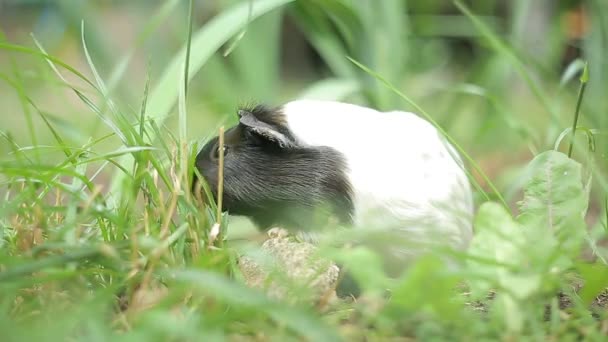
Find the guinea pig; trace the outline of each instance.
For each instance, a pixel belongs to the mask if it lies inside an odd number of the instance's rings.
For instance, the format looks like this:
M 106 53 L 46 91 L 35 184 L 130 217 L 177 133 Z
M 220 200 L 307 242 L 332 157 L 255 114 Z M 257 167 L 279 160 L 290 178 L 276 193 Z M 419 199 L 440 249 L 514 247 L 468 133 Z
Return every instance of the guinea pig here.
M 296 100 L 274 108 L 260 105 L 238 110 L 239 123 L 225 132 L 224 157 L 223 209 L 232 215 L 247 216 L 261 229 L 279 226 L 287 229 L 308 230 L 316 228 L 319 218 L 333 218 L 341 225 L 391 233 L 390 237 L 376 248 L 403 260 L 420 253 L 422 244 L 446 244 L 451 248 L 463 249 L 467 247 L 472 235 L 473 200 L 471 188 L 460 157 L 433 125 L 413 113 L 399 111 L 381 112 L 370 108 L 339 102 L 315 100 Z M 219 146 L 216 136 L 202 148 L 196 158 L 196 167 L 209 184 L 212 194 L 217 197 Z M 378 226 L 388 227 L 385 231 Z

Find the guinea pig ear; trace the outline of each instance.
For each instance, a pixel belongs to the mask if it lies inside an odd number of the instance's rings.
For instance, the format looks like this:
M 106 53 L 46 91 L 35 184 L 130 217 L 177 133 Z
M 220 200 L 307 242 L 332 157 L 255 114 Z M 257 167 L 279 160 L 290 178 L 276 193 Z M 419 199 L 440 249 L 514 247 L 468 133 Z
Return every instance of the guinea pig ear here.
M 255 115 L 245 110 L 239 110 L 238 113 L 239 118 L 239 122 L 249 130 L 265 139 L 266 139 L 278 144 L 282 148 L 286 148 L 293 147 L 294 143 L 284 134 L 271 125 L 258 119 Z

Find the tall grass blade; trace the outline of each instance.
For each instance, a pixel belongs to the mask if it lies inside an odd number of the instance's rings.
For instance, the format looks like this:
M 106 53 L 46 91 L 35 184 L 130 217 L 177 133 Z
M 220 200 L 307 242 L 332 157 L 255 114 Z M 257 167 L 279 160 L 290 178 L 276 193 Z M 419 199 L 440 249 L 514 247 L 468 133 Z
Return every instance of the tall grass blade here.
M 180 2 L 180 0 L 168 0 L 163 2 L 159 8 L 138 34 L 130 48 L 116 65 L 110 74 L 107 84 L 109 93 L 113 93 L 113 91 L 120 83 L 127 70 L 133 56 L 137 48 L 141 47 L 146 40 L 160 27 L 163 22 Z
M 192 56 L 187 81 L 194 77 L 211 56 L 231 37 L 247 24 L 248 10 L 249 3 L 240 3 L 228 9 L 208 22 L 205 26 L 200 29 L 192 36 L 191 46 Z M 179 87 L 174 86 L 180 82 L 183 57 L 187 48 L 183 47 L 175 56 L 169 65 L 164 71 L 160 80 L 151 93 L 149 107 L 154 108 L 154 112 L 150 114 L 150 118 L 161 124 L 166 120 L 178 97 Z M 262 15 L 295 0 L 260 0 L 255 2 L 251 17 L 253 21 Z M 118 174 L 113 179 L 111 186 L 111 192 L 120 195 L 123 175 Z M 126 157 L 119 162 L 123 165 L 133 163 L 132 157 Z
M 150 68 L 148 63 L 148 66 L 146 70 L 146 80 L 144 88 L 144 92 L 142 101 L 140 109 L 140 113 L 139 124 L 140 124 L 139 131 L 140 138 L 143 142 L 144 137 L 145 123 L 146 112 L 149 92 L 150 78 Z
M 68 148 L 64 140 L 59 133 L 55 128 L 45 113 L 40 109 L 38 107 L 31 98 L 24 93 L 20 96 L 24 96 L 24 100 L 35 109 L 57 142 L 62 149 L 66 157 L 70 158 L 70 153 Z M 0 73 L 0 79 L 5 80 L 7 84 L 14 88 L 17 92 L 24 91 L 20 87 L 20 85 L 11 79 Z
M 491 189 L 495 195 L 507 209 L 508 205 L 501 194 L 493 183 L 485 173 L 481 169 L 472 157 L 447 133 L 427 112 L 380 75 L 350 57 L 346 57 L 354 64 L 380 81 L 389 89 L 394 92 L 414 108 L 421 114 L 431 123 L 435 126 L 438 130 L 467 160 L 475 170 L 481 176 Z M 481 187 L 477 181 L 472 177 L 470 177 L 472 182 L 475 184 L 477 188 L 481 190 Z M 483 195 L 489 200 L 489 196 L 482 190 Z M 464 171 L 470 175 L 470 173 L 465 169 Z
M 81 100 L 110 128 L 120 138 L 123 143 L 127 144 L 127 138 L 119 128 L 112 121 L 105 117 L 101 110 L 82 92 L 74 87 L 70 87 Z M 48 63 L 51 68 L 56 74 L 64 83 L 69 84 L 67 81 L 55 65 L 55 61 L 50 59 L 46 59 Z M 44 55 L 47 55 L 46 51 L 34 36 L 32 36 L 33 39 L 38 48 L 41 50 Z M 102 95 L 105 99 L 105 92 L 101 89 L 96 86 L 92 83 L 89 83 Z M 100 77 L 97 81 L 101 81 Z M 99 83 L 103 85 L 103 82 Z
M 569 159 L 572 155 L 572 152 L 574 144 L 574 140 L 578 122 L 579 118 L 580 109 L 585 90 L 587 83 L 589 79 L 588 65 L 585 63 L 582 74 L 580 78 L 580 86 L 575 112 L 573 124 L 572 128 L 572 132 L 571 139 L 568 151 L 568 155 Z
M 310 43 L 322 57 L 324 61 L 335 75 L 342 78 L 354 78 L 356 75 L 354 68 L 345 60 L 345 56 L 348 55 L 348 49 L 336 35 L 332 31 L 331 21 L 325 16 L 326 10 L 323 6 L 330 6 L 334 1 L 325 1 L 317 3 L 312 2 L 298 2 L 294 5 L 295 9 L 293 12 L 295 19 Z M 345 8 L 352 11 L 352 8 Z
M 4 43 L 0 42 L 0 49 L 9 51 L 22 53 L 30 55 L 44 58 L 49 64 L 56 74 L 61 75 L 55 65 L 58 65 L 76 76 L 84 81 L 94 89 L 98 90 L 95 84 L 91 81 L 85 76 L 74 68 L 68 64 L 62 61 L 58 58 L 50 55 L 46 53 L 42 47 L 34 37 L 35 43 L 41 51 L 37 51 L 26 47 Z M 61 80 L 66 84 L 70 83 L 62 76 L 60 76 Z
M 245 26 L 242 30 L 238 35 L 228 47 L 223 54 L 223 57 L 226 57 L 231 54 L 234 49 L 235 49 L 237 45 L 242 39 L 245 35 L 247 31 L 247 29 L 252 19 L 253 5 L 254 1 L 253 0 L 249 0 L 248 3 L 249 3 L 248 12 L 247 22 Z
M 492 31 L 487 24 L 482 21 L 465 5 L 460 0 L 454 0 L 454 4 L 458 7 L 458 9 L 468 17 L 480 33 L 489 43 L 492 48 L 498 53 L 504 56 L 508 57 L 517 72 L 522 78 L 531 90 L 537 99 L 543 106 L 550 116 L 552 122 L 556 127 L 560 127 L 560 119 L 550 103 L 549 98 L 542 88 L 532 77 L 522 61 L 516 54 L 513 49 L 500 39 L 499 36 Z
M 360 83 L 355 80 L 349 79 L 329 78 L 318 81 L 307 87 L 304 91 L 300 92 L 297 98 L 307 99 L 328 100 L 335 100 L 339 101 L 345 99 L 349 96 L 361 91 Z
M 192 36 L 193 22 L 193 0 L 189 0 L 188 23 L 188 31 L 186 43 L 186 48 L 184 68 L 184 78 L 183 83 L 184 91 L 184 98 L 186 98 L 188 91 L 188 83 L 189 67 L 191 51 Z
M 32 142 L 32 145 L 37 146 L 38 144 L 38 140 L 36 132 L 35 132 L 32 114 L 28 105 L 28 97 L 25 88 L 23 84 L 23 79 L 22 75 L 21 70 L 17 65 L 12 55 L 10 60 L 13 71 L 14 76 L 14 88 L 17 92 L 26 121 L 29 136 Z M 35 158 L 40 163 L 40 156 L 36 150 Z

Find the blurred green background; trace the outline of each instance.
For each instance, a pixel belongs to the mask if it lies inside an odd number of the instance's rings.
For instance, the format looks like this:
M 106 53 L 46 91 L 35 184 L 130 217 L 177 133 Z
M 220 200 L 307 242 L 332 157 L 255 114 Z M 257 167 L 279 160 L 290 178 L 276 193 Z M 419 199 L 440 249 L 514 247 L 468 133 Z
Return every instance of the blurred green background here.
M 0 0 L 0 340 L 65 340 L 66 334 L 88 340 L 176 340 L 221 340 L 226 334 L 266 340 L 285 340 L 294 333 L 310 340 L 334 340 L 332 326 L 346 336 L 372 335 L 365 340 L 386 340 L 386 336 L 466 337 L 513 341 L 521 331 L 537 340 L 572 340 L 606 333 L 605 296 L 601 298 L 602 323 L 585 306 L 606 286 L 606 249 L 598 242 L 606 239 L 608 211 L 608 4 L 607 0 L 423 0 L 168 0 L 162 1 Z M 275 105 L 300 97 L 331 99 L 356 103 L 384 110 L 403 109 L 432 117 L 452 137 L 468 157 L 477 189 L 477 203 L 504 198 L 514 210 L 511 214 L 490 203 L 478 218 L 476 242 L 483 258 L 456 276 L 432 259 L 422 260 L 396 284 L 392 303 L 383 308 L 380 300 L 363 301 L 321 317 L 303 308 L 270 301 L 227 276 L 237 274 L 234 259 L 241 247 L 234 238 L 248 223 L 220 217 L 194 203 L 187 185 L 192 170 L 187 161 L 188 143 L 200 142 L 216 134 L 218 126 L 234 124 L 237 106 L 257 101 Z M 547 188 L 527 197 L 545 210 L 524 226 L 513 220 L 529 170 L 526 165 L 542 152 L 555 148 L 567 152 L 584 63 L 588 63 L 590 77 L 582 103 L 573 160 L 556 153 L 541 168 L 531 171 Z M 502 288 L 486 316 L 477 316 L 478 307 L 466 297 L 454 298 L 453 289 L 458 278 Z M 374 254 L 346 252 L 340 255 L 355 265 L 369 292 L 384 291 L 386 279 Z M 556 242 L 558 234 L 569 245 L 581 242 L 553 228 L 563 226 L 576 233 L 589 226 L 590 264 Z M 570 259 L 586 283 L 581 294 L 585 304 L 572 295 L 571 269 L 553 267 Z M 187 96 L 178 96 L 182 86 L 191 12 L 193 20 Z M 566 291 L 577 308 L 570 312 L 555 310 L 565 297 L 555 298 L 558 289 Z M 210 238 L 211 224 L 220 220 L 231 241 L 222 247 L 223 235 Z M 149 311 L 134 299 L 147 293 L 160 304 Z M 585 213 L 587 189 L 592 192 L 586 227 L 578 213 Z M 594 177 L 589 187 L 576 178 L 580 169 Z
M 188 96 L 188 139 L 199 140 L 213 134 L 221 123 L 233 124 L 235 108 L 243 103 L 258 102 L 277 104 L 302 96 L 334 99 L 364 104 L 381 109 L 414 110 L 411 106 L 348 60 L 349 56 L 370 68 L 389 81 L 436 119 L 477 162 L 511 202 L 517 192 L 517 170 L 534 154 L 553 147 L 558 135 L 572 124 L 582 62 L 589 61 L 591 79 L 583 102 L 579 126 L 598 129 L 594 154 L 605 174 L 608 112 L 608 2 L 601 0 L 574 1 L 482 0 L 463 2 L 477 17 L 468 16 L 452 2 L 443 0 L 413 1 L 388 0 L 384 1 L 309 0 L 288 2 L 256 19 L 247 17 L 245 28 L 223 45 L 194 74 Z M 152 89 L 160 82 L 165 70 L 184 44 L 187 33 L 188 1 L 164 1 L 0 0 L 0 28 L 7 44 L 16 44 L 37 49 L 33 37 L 51 54 L 93 79 L 83 48 L 81 28 L 92 60 L 122 112 L 135 117 L 139 111 L 147 79 Z M 38 56 L 0 49 L 0 105 L 2 109 L 0 128 L 22 146 L 51 143 L 52 135 L 30 104 L 23 107 L 24 93 L 54 122 L 71 144 L 79 146 L 110 131 L 98 118 L 53 72 L 47 63 Z M 247 12 L 259 6 L 259 1 L 194 1 L 194 37 L 215 17 L 240 2 Z M 94 94 L 84 82 L 64 71 L 67 80 L 87 94 Z M 164 123 L 177 129 L 177 109 L 175 105 Z M 5 156 L 10 150 L 4 138 L 0 143 L 0 152 Z M 106 143 L 95 148 L 110 149 L 113 141 Z M 156 108 L 147 107 L 148 114 L 154 116 Z M 45 158 L 61 157 L 51 152 Z M 23 93 L 15 90 L 16 80 Z M 580 144 L 587 144 L 580 133 Z M 567 148 L 567 138 L 560 148 Z

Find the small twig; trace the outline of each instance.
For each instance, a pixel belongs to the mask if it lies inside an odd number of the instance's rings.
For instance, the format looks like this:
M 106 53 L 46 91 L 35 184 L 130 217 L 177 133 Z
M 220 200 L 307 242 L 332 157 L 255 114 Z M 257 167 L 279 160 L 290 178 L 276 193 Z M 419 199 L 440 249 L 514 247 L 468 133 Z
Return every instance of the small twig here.
M 217 203 L 217 210 L 216 223 L 221 224 L 221 218 L 223 198 L 223 193 L 224 171 L 224 125 L 219 130 L 219 161 L 218 180 Z
M 220 235 L 223 196 L 224 166 L 224 127 L 222 126 L 219 130 L 219 143 L 218 150 L 219 154 L 218 177 L 217 203 L 216 221 L 212 227 L 209 233 L 208 237 L 209 243 L 208 242 L 209 248 L 213 247 L 215 241 L 218 237 Z
M 571 140 L 568 152 L 568 157 L 571 158 L 574 144 L 574 140 L 576 131 L 577 124 L 578 122 L 580 109 L 582 101 L 586 87 L 586 85 L 589 79 L 588 68 L 586 61 L 583 70 L 583 72 L 580 78 L 580 87 L 576 106 L 574 120 L 572 129 L 572 133 Z
M 176 168 L 178 163 L 176 158 L 176 154 L 177 146 L 174 146 L 173 152 L 173 157 L 169 171 L 174 183 L 173 185 L 173 189 L 170 194 L 170 204 L 164 212 L 165 216 L 162 222 L 160 230 L 160 237 L 163 241 L 169 234 L 170 227 L 172 218 L 177 208 L 177 204 L 181 187 L 181 183 L 179 177 L 176 172 Z

